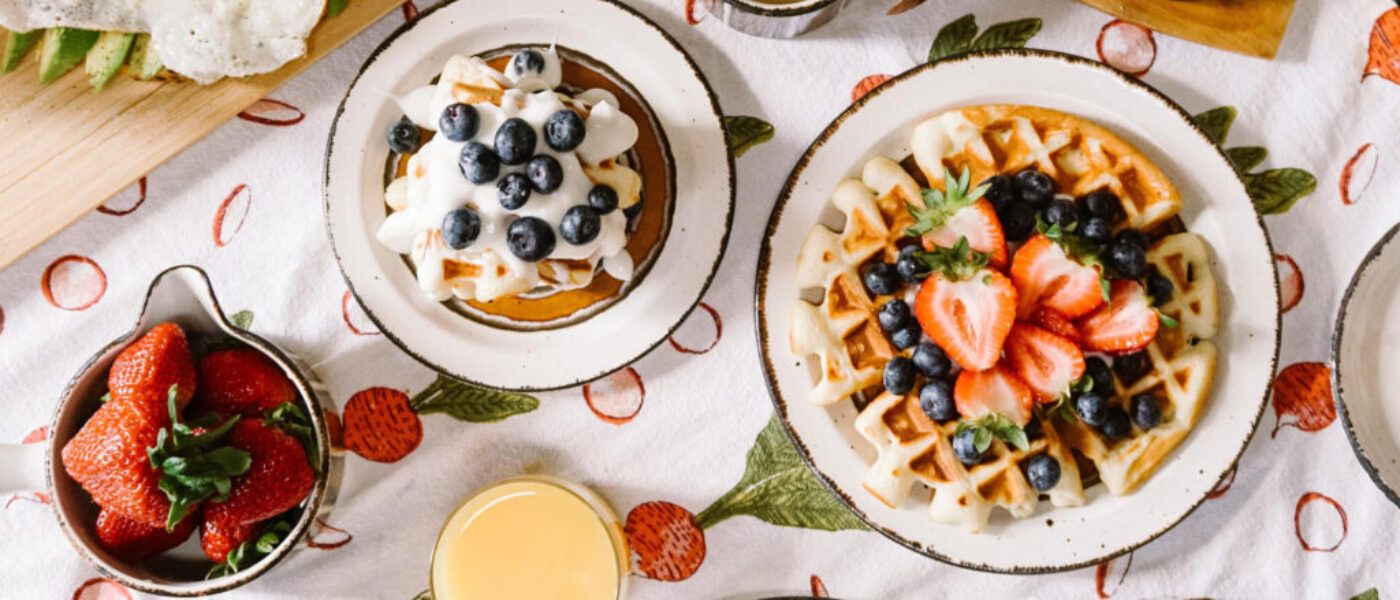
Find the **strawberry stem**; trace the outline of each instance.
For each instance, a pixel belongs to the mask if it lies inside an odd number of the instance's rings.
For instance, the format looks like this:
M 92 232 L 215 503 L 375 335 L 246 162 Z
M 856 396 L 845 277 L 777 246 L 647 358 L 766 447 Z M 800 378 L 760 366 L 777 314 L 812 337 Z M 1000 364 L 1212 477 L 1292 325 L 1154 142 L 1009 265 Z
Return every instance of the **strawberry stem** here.
M 158 487 L 169 499 L 171 506 L 167 517 L 166 530 L 171 531 L 188 515 L 190 508 L 206 498 L 226 499 L 231 487 L 231 478 L 247 471 L 252 463 L 246 451 L 224 445 L 215 446 L 228 432 L 238 420 L 238 416 L 232 417 L 213 430 L 197 433 L 187 423 L 181 422 L 177 406 L 178 385 L 172 385 L 169 390 L 167 403 L 172 425 L 158 432 L 155 445 L 147 448 L 147 455 L 152 467 L 160 472 Z M 196 427 L 212 424 L 213 419 L 202 419 Z
M 941 227 L 955 214 L 963 208 L 977 202 L 989 188 L 990 184 L 985 182 L 974 189 L 969 190 L 970 170 L 965 166 L 959 176 L 954 176 L 951 170 L 945 167 L 944 181 L 946 190 L 927 188 L 920 190 L 922 207 L 906 201 L 906 207 L 910 215 L 915 219 L 915 223 L 906 228 L 905 233 L 910 236 L 919 236 L 937 227 Z
M 937 247 L 933 252 L 918 251 L 914 253 L 915 259 L 930 272 L 938 272 L 949 281 L 960 281 L 972 278 L 988 264 L 990 254 L 972 250 L 966 236 L 962 236 L 952 248 Z

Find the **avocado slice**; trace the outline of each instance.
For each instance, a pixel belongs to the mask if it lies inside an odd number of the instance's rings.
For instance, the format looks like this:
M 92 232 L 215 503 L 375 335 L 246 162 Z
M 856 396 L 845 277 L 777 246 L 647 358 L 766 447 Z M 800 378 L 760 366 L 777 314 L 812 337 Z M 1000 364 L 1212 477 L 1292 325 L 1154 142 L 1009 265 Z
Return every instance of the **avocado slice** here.
M 144 33 L 135 36 L 129 58 L 127 62 L 129 73 L 137 79 L 148 80 L 159 76 L 164 70 L 164 66 L 150 45 L 150 35 Z
M 47 83 L 54 81 L 77 65 L 98 40 L 100 34 L 96 31 L 64 27 L 57 27 L 45 31 L 39 58 L 40 62 L 40 82 Z
M 92 87 L 96 90 L 101 90 L 105 85 L 116 73 L 125 62 L 134 40 L 134 34 L 119 32 L 108 31 L 102 33 L 93 47 L 88 51 L 85 62 L 85 69 Z
M 13 71 L 20 63 L 23 58 L 40 40 L 43 34 L 43 30 L 34 30 L 26 32 L 7 32 L 6 38 L 3 49 L 0 53 L 0 73 L 7 73 Z

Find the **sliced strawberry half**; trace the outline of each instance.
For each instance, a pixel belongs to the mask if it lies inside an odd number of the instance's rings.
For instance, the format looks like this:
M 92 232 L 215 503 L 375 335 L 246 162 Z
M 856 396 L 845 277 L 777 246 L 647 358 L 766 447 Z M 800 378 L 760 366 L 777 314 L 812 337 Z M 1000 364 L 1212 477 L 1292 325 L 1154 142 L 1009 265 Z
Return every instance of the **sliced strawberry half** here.
M 1042 402 L 1053 402 L 1069 390 L 1071 384 L 1082 376 L 1085 370 L 1085 361 L 1082 351 L 1071 341 L 1034 325 L 1019 323 L 1013 327 L 1005 343 L 1006 361 L 1018 378 L 1034 391 L 1038 400 Z
M 974 251 L 987 254 L 991 265 L 998 269 L 1004 269 L 1009 259 L 1003 229 L 992 205 L 982 197 L 989 186 L 985 184 L 970 189 L 970 171 L 965 167 L 958 177 L 946 168 L 943 180 L 945 190 L 925 189 L 921 191 L 922 207 L 910 202 L 907 209 L 916 222 L 904 230 L 907 235 L 921 235 L 926 249 L 933 250 L 937 247 L 949 248 L 965 237 Z
M 1039 307 L 1048 307 L 1070 319 L 1075 319 L 1089 313 L 1103 304 L 1104 298 L 1098 269 L 1080 263 L 1069 256 L 1061 245 L 1042 234 L 1037 234 L 1025 243 L 1016 253 L 1011 266 L 1011 276 L 1019 295 L 1018 317 L 1027 318 Z
M 1108 303 L 1078 321 L 1078 326 L 1082 334 L 1082 343 L 1086 349 L 1114 354 L 1132 353 L 1144 348 L 1154 339 L 1159 327 L 1159 319 L 1141 285 L 1132 280 L 1116 280 L 1112 283 L 1110 299 Z
M 1039 327 L 1077 344 L 1081 342 L 1082 337 L 1077 327 L 1069 318 L 1049 307 L 1039 307 L 1033 311 L 1030 317 L 1030 322 Z
M 965 419 L 976 419 L 992 413 L 1004 415 L 1020 427 L 1024 427 L 1031 419 L 1033 391 L 1015 375 L 1005 364 L 998 362 L 990 369 L 981 371 L 962 370 L 956 381 L 954 391 L 955 404 L 958 411 Z
M 1010 280 L 999 272 L 986 268 L 987 254 L 970 251 L 967 239 L 962 237 L 951 249 L 937 249 L 926 263 L 933 271 L 922 285 L 915 299 L 914 313 L 923 330 L 955 361 L 965 370 L 981 371 L 990 368 L 998 361 L 1005 340 L 1015 320 L 1016 292 Z

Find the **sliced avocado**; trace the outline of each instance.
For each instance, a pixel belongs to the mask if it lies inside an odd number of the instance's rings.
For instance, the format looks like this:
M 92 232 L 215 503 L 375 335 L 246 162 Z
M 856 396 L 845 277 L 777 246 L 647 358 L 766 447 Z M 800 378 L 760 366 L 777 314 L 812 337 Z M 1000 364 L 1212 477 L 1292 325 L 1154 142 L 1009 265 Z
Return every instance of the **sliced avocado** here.
M 0 73 L 7 73 L 17 68 L 23 58 L 40 40 L 43 34 L 43 30 L 34 30 L 26 32 L 17 32 L 11 31 L 7 33 L 2 53 L 0 53 Z
M 150 34 L 140 34 L 135 36 L 128 62 L 128 70 L 133 77 L 143 80 L 147 80 L 157 77 L 165 68 L 150 45 Z
M 57 79 L 77 65 L 97 41 L 100 34 L 95 31 L 64 27 L 55 27 L 45 32 L 39 58 L 41 82 L 48 83 Z
M 85 61 L 85 69 L 92 87 L 96 90 L 101 90 L 105 85 L 116 73 L 125 62 L 134 40 L 134 34 L 108 31 L 101 34 L 97 42 L 88 52 Z

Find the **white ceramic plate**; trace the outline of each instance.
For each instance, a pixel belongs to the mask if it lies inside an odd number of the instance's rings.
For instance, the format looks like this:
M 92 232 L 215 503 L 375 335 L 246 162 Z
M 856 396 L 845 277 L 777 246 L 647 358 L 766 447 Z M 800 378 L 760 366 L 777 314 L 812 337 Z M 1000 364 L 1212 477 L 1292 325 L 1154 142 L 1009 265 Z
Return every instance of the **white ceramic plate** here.
M 819 477 L 861 518 L 893 540 L 930 557 L 969 568 L 1003 572 L 1048 572 L 1087 566 L 1128 551 L 1164 533 L 1197 506 L 1235 462 L 1255 429 L 1275 366 L 1279 327 L 1279 298 L 1270 242 L 1243 186 L 1224 156 L 1181 108 L 1151 88 L 1100 63 L 1058 53 L 1016 50 L 973 54 L 917 67 L 872 91 L 836 118 L 798 162 L 773 212 L 759 261 L 756 304 L 760 346 L 771 395 L 790 435 Z M 812 384 L 802 360 L 788 351 L 788 307 L 799 298 L 793 270 L 803 240 L 828 203 L 839 180 L 856 175 L 866 159 L 878 154 L 897 158 L 909 155 L 908 138 L 915 122 L 948 109 L 987 102 L 1039 105 L 1083 116 L 1119 134 L 1161 167 L 1179 189 L 1185 203 L 1181 216 L 1190 230 L 1205 237 L 1213 248 L 1214 270 L 1221 284 L 1222 331 L 1216 340 L 1221 356 L 1212 397 L 1196 428 L 1146 483 L 1131 495 L 1115 498 L 1100 485 L 1089 488 L 1085 507 L 1057 509 L 1044 502 L 1034 517 L 1016 520 L 997 508 L 987 531 L 978 535 L 928 520 L 927 490 L 891 510 L 861 488 L 875 450 L 851 427 L 856 410 L 848 400 L 823 408 L 806 400 Z
M 1394 390 L 1400 389 L 1400 370 L 1393 368 L 1400 359 L 1400 347 L 1393 341 L 1400 337 L 1400 305 L 1394 301 L 1396 291 L 1400 288 L 1400 243 L 1396 243 L 1399 224 L 1377 242 L 1360 264 L 1341 303 L 1333 339 L 1333 388 L 1347 434 L 1358 458 L 1374 482 L 1392 502 L 1400 506 L 1400 432 L 1400 403 L 1395 400 Z
M 369 316 L 393 342 L 425 364 L 452 377 L 491 387 L 518 390 L 558 389 L 590 381 L 625 366 L 665 340 L 697 303 L 721 261 L 733 213 L 733 169 L 718 103 L 699 69 L 671 37 L 635 11 L 611 0 L 457 0 L 424 12 L 391 35 L 370 57 L 343 100 L 328 142 L 324 187 L 326 220 L 334 251 L 348 285 Z M 674 171 L 671 227 L 649 271 L 619 300 L 583 321 L 548 330 L 524 331 L 494 327 L 468 318 L 424 296 L 402 257 L 377 244 L 373 235 L 385 217 L 383 176 L 389 151 L 384 133 L 403 114 L 388 94 L 402 94 L 427 83 L 453 54 L 478 54 L 521 44 L 544 46 L 552 43 L 595 59 L 628 83 L 650 107 L 667 144 Z

